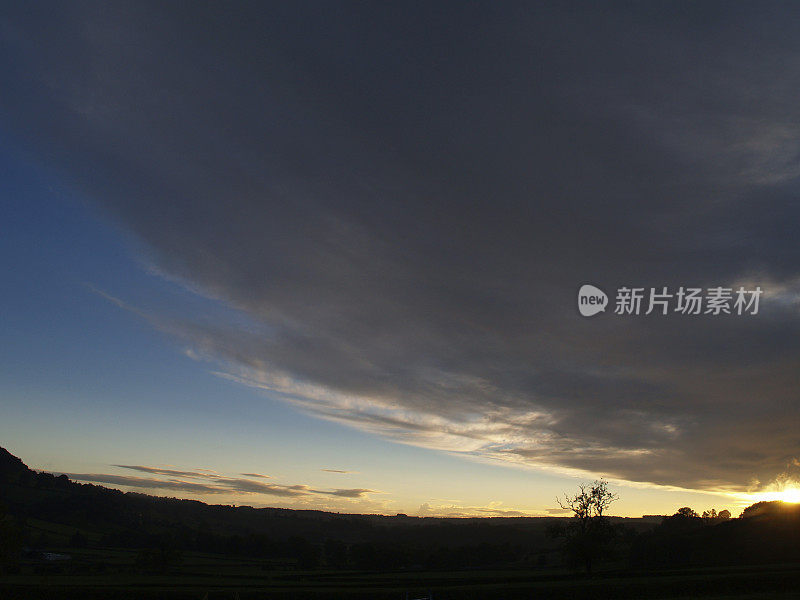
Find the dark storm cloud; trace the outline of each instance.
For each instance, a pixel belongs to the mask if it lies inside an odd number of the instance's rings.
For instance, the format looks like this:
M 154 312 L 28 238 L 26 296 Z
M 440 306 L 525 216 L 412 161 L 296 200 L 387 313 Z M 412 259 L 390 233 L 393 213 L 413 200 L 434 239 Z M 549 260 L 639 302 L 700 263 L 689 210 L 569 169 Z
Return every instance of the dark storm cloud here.
M 81 4 L 10 7 L 0 24 L 3 127 L 143 241 L 151 263 L 165 275 L 244 312 L 253 325 L 160 317 L 152 322 L 189 342 L 199 354 L 224 365 L 225 376 L 280 394 L 304 410 L 410 443 L 559 468 L 576 468 L 636 481 L 701 488 L 740 489 L 783 473 L 799 454 L 797 394 L 800 351 L 797 177 L 800 173 L 800 47 L 797 8 L 780 4 L 535 5 L 507 3 L 360 5 L 344 3 L 186 5 Z M 762 285 L 768 292 L 756 317 L 578 317 L 575 293 L 587 281 L 611 291 L 622 285 L 672 286 Z

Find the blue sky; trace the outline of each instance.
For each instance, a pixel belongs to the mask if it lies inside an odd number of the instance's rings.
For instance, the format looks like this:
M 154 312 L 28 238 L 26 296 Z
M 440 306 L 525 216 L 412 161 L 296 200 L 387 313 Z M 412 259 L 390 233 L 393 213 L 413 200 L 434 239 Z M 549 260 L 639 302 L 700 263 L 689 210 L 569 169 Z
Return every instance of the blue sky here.
M 3 278 L 0 443 L 32 466 L 98 483 L 222 502 L 413 514 L 548 514 L 558 493 L 601 475 L 620 488 L 619 514 L 665 513 L 683 505 L 721 509 L 800 485 L 796 375 L 800 361 L 800 277 L 797 238 L 800 125 L 796 96 L 800 47 L 785 15 L 741 5 L 734 10 L 710 3 L 669 12 L 663 6 L 587 5 L 575 11 L 519 3 L 424 6 L 241 4 L 192 7 L 129 3 L 10 7 L 0 17 L 0 102 Z M 758 316 L 579 316 L 574 292 L 588 282 L 604 287 L 760 286 L 765 290 Z
M 4 178 L 2 259 L 4 272 L 1 392 L 4 398 L 0 431 L 4 445 L 35 469 L 72 473 L 126 473 L 112 465 L 129 463 L 184 468 L 207 468 L 226 473 L 269 473 L 275 480 L 336 488 L 358 484 L 384 491 L 370 502 L 313 503 L 312 507 L 357 511 L 420 514 L 476 514 L 475 509 L 490 508 L 542 515 L 554 507 L 554 496 L 581 479 L 492 464 L 384 440 L 364 432 L 309 416 L 264 393 L 216 376 L 208 364 L 186 356 L 184 345 L 102 296 L 97 290 L 155 309 L 168 310 L 170 305 L 189 306 L 209 317 L 227 312 L 223 307 L 149 271 L 132 237 L 89 208 L 89 203 L 32 160 L 6 137 L 1 156 Z M 719 498 L 676 493 L 658 500 L 659 493 L 632 490 L 624 495 L 632 515 L 645 508 L 664 511 L 685 498 L 719 504 Z M 306 503 L 275 501 L 268 496 L 232 494 L 221 497 L 194 495 L 210 502 L 307 507 Z M 355 471 L 347 474 L 329 473 L 321 469 Z M 156 486 L 145 491 L 164 495 Z
M 2 395 L 0 430 L 4 445 L 34 468 L 61 473 L 126 473 L 111 465 L 131 463 L 185 469 L 208 468 L 227 473 L 269 473 L 275 480 L 332 487 L 357 484 L 385 491 L 368 503 L 314 503 L 312 507 L 357 511 L 420 514 L 476 514 L 475 509 L 494 508 L 540 515 L 555 507 L 554 497 L 582 479 L 480 462 L 442 452 L 389 442 L 352 428 L 306 415 L 269 395 L 216 376 L 209 365 L 186 356 L 184 345 L 99 294 L 98 290 L 153 309 L 168 310 L 170 305 L 189 306 L 209 317 L 227 312 L 223 307 L 149 271 L 132 237 L 89 208 L 88 202 L 34 162 L 6 137 L 1 156 L 4 178 L 2 259 L 5 276 L 3 296 Z M 721 505 L 717 496 L 629 490 L 622 497 L 629 513 L 666 511 L 683 500 Z M 275 501 L 268 496 L 232 494 L 221 497 L 188 494 L 212 502 L 307 507 L 306 503 Z M 356 471 L 348 474 L 328 473 L 321 469 Z M 146 492 L 165 494 L 155 486 Z

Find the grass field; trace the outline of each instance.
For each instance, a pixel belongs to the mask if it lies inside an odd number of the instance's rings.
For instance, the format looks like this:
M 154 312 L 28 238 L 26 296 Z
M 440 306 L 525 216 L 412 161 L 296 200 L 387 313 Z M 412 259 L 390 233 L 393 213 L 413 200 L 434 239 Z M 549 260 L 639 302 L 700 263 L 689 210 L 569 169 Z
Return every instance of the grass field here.
M 132 568 L 135 553 L 121 549 L 84 550 L 64 549 L 73 558 L 67 563 L 46 565 L 32 561 L 23 563 L 20 574 L 0 576 L 0 596 L 1 600 L 88 599 L 173 600 L 315 599 L 357 598 L 401 600 L 432 597 L 437 600 L 590 599 L 678 598 L 737 599 L 797 598 L 800 594 L 800 565 L 786 565 L 752 568 L 729 568 L 647 572 L 625 571 L 605 571 L 590 577 L 556 569 L 529 570 L 419 571 L 371 572 L 367 571 L 297 570 L 290 565 L 261 560 L 245 560 L 209 554 L 187 553 L 181 565 L 168 574 L 145 574 Z

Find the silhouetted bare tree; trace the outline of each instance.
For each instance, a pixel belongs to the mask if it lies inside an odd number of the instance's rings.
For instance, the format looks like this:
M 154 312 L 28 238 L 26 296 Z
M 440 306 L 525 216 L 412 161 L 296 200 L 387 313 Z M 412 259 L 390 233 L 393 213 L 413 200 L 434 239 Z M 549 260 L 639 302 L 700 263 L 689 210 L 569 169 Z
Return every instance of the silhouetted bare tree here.
M 573 518 L 568 526 L 554 532 L 565 539 L 565 549 L 569 563 L 582 565 L 588 573 L 591 573 L 593 560 L 608 546 L 614 536 L 614 529 L 605 517 L 605 513 L 611 504 L 619 497 L 610 491 L 607 482 L 601 479 L 589 484 L 580 484 L 578 493 L 557 499 L 559 506 L 573 513 Z

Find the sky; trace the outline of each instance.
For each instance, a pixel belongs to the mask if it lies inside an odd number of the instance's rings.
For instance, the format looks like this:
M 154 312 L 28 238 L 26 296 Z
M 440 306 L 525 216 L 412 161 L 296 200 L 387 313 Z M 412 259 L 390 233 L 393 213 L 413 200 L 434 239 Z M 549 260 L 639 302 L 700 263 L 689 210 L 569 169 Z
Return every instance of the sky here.
M 616 515 L 669 514 L 681 506 L 738 510 L 755 500 L 800 487 L 800 318 L 800 182 L 800 8 L 785 3 L 214 3 L 11 3 L 0 10 L 0 315 L 0 443 L 31 467 L 122 489 L 222 503 L 393 514 L 502 516 L 558 514 L 556 496 L 602 476 L 619 495 Z M 578 290 L 586 283 L 608 294 L 604 310 L 588 318 L 579 312 Z M 643 290 L 642 312 L 617 312 L 621 288 Z M 678 290 L 692 288 L 707 302 L 698 315 L 680 311 Z M 707 311 L 715 288 L 731 291 L 730 314 Z M 738 290 L 763 294 L 740 315 L 733 301 Z M 669 294 L 668 304 L 646 314 L 652 290 Z

